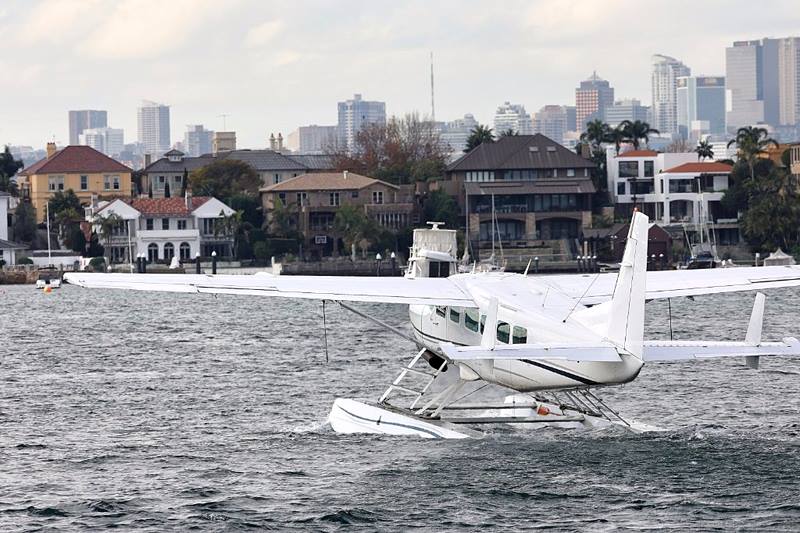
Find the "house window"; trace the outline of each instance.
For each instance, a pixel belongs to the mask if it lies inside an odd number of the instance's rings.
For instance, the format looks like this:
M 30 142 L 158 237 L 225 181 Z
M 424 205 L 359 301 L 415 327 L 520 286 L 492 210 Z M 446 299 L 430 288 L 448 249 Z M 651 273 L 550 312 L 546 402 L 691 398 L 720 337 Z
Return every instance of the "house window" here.
M 169 230 L 169 219 L 167 218 L 162 218 L 162 222 L 161 224 L 162 230 Z
M 338 192 L 331 192 L 329 196 L 329 205 L 334 206 L 339 206 L 340 204 L 340 193 Z
M 619 177 L 638 177 L 638 161 L 623 161 L 619 163 Z
M 351 198 L 355 198 L 354 199 L 359 197 L 359 191 L 355 190 L 351 192 Z
M 279 173 L 275 173 L 273 177 L 273 183 L 276 184 L 280 183 L 281 181 L 280 175 Z
M 202 230 L 204 235 L 213 235 L 215 231 L 215 219 L 211 218 L 203 218 Z
M 48 179 L 48 186 L 50 191 L 64 191 L 64 176 L 50 176 Z
M 187 221 L 184 219 L 179 219 L 177 222 L 177 229 L 180 230 L 186 230 L 187 228 Z
M 146 230 L 153 230 L 154 228 L 154 219 L 150 218 L 147 218 L 146 221 Z
M 156 243 L 152 243 L 148 245 L 148 261 L 152 263 L 152 262 L 156 262 L 158 259 L 158 246 Z
M 181 261 L 189 260 L 191 255 L 191 249 L 189 243 L 185 242 L 180 244 L 179 249 L 180 257 Z
M 654 162 L 652 161 L 644 161 L 644 177 L 654 177 Z
M 383 192 L 381 191 L 373 191 L 372 196 L 372 200 L 373 204 L 383 204 Z
M 171 261 L 174 256 L 174 246 L 173 244 L 168 242 L 164 244 L 164 260 L 167 261 Z
M 307 193 L 305 192 L 299 192 L 301 193 L 297 193 L 297 204 L 300 206 L 307 205 Z
M 86 175 L 81 175 L 80 178 L 80 190 L 84 191 L 88 190 L 88 176 Z
M 617 195 L 625 195 L 625 191 L 626 187 L 625 186 L 625 182 L 618 182 L 617 185 Z
M 120 180 L 119 176 L 104 175 L 104 190 L 120 190 Z
M 278 196 L 279 199 L 281 204 L 285 206 L 286 204 L 286 193 L 279 193 Z
M 571 168 L 570 168 L 566 170 L 566 173 L 567 177 L 574 177 L 575 175 L 575 169 Z

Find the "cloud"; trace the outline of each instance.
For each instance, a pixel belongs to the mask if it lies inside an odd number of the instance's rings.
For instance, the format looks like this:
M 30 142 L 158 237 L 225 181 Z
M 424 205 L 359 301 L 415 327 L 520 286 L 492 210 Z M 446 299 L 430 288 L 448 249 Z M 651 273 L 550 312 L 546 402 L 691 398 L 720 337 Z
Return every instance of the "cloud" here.
M 277 37 L 282 31 L 284 27 L 283 21 L 279 20 L 270 20 L 251 28 L 247 33 L 245 39 L 246 45 L 250 47 L 260 47 L 266 45 Z
M 97 0 L 78 1 L 74 0 L 47 0 L 38 4 L 20 24 L 17 30 L 17 37 L 22 44 L 27 45 L 42 43 L 61 43 L 66 41 L 73 35 L 78 32 L 79 27 L 91 17 L 97 5 Z
M 79 51 L 89 56 L 104 59 L 139 59 L 156 57 L 185 45 L 191 36 L 217 13 L 221 7 L 210 0 L 170 0 L 166 2 L 159 0 L 124 0 L 115 4 L 114 8 L 97 28 L 88 34 L 85 39 L 78 47 Z

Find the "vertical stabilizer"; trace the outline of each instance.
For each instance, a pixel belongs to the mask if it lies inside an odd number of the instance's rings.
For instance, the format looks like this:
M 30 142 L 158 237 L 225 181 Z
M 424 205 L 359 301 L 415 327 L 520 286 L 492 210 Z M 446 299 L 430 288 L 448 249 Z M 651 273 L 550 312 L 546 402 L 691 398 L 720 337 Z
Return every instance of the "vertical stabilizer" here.
M 632 218 L 622 261 L 611 304 L 611 314 L 608 326 L 607 339 L 630 353 L 642 359 L 646 286 L 647 255 L 649 220 L 643 213 L 635 211 Z

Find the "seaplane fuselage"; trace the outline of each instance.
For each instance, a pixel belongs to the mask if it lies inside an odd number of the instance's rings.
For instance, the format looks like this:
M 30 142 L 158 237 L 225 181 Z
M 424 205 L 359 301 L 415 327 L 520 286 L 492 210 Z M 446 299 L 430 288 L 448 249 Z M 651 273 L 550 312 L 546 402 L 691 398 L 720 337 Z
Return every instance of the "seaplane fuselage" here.
M 602 335 L 583 324 L 569 318 L 575 311 L 587 309 L 543 283 L 519 274 L 485 272 L 481 273 L 455 275 L 450 278 L 473 296 L 479 307 L 473 308 L 415 305 L 409 306 L 409 315 L 416 339 L 431 352 L 442 356 L 441 343 L 445 342 L 460 346 L 469 346 L 481 344 L 491 295 L 500 300 L 497 313 L 496 344 L 556 343 L 567 341 L 597 341 Z M 623 384 L 635 379 L 644 364 L 640 358 L 620 353 L 621 362 L 584 362 L 560 360 L 488 359 L 456 363 L 469 370 L 461 370 L 462 377 L 469 376 L 471 370 L 477 378 L 521 392 L 582 388 Z M 546 300 L 547 310 L 543 311 Z

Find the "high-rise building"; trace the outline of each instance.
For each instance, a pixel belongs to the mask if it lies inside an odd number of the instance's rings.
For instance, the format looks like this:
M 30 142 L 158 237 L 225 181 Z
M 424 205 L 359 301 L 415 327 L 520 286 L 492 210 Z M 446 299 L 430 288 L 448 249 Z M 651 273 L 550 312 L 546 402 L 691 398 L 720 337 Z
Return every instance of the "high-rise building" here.
M 301 126 L 296 130 L 287 136 L 287 147 L 291 150 L 303 154 L 323 154 L 336 142 L 337 130 L 337 126 L 328 126 L 311 125 L 307 126 Z
M 464 117 L 448 122 L 439 124 L 439 134 L 443 143 L 447 144 L 452 153 L 462 152 L 466 148 L 468 139 L 472 132 L 479 124 L 472 114 L 465 114 Z
M 789 37 L 778 39 L 765 39 L 765 41 L 774 41 L 777 65 L 777 91 L 778 95 L 777 112 L 778 125 L 795 125 L 800 124 L 800 37 Z M 770 108 L 767 104 L 764 112 L 769 112 Z M 772 48 L 768 44 L 767 53 Z
M 761 41 L 734 41 L 733 46 L 726 48 L 726 80 L 727 112 L 726 121 L 728 130 L 734 130 L 742 126 L 757 124 L 765 122 L 764 96 L 763 49 Z
M 184 135 L 184 150 L 186 155 L 192 157 L 198 157 L 201 155 L 212 153 L 212 142 L 215 131 L 206 130 L 203 125 L 187 125 L 187 129 Z
M 584 131 L 587 122 L 596 119 L 604 119 L 603 115 L 605 108 L 613 104 L 614 100 L 614 89 L 610 86 L 609 82 L 599 77 L 595 71 L 592 76 L 581 82 L 575 93 L 576 109 L 576 125 L 577 131 Z
M 663 134 L 673 134 L 678 133 L 677 118 L 677 78 L 691 75 L 691 69 L 680 61 L 671 57 L 659 54 L 652 56 L 653 67 L 651 80 L 652 84 L 652 113 L 654 123 L 650 125 Z
M 546 105 L 535 113 L 533 121 L 533 133 L 539 133 L 547 137 L 560 144 L 564 144 L 564 138 L 565 134 L 568 130 L 568 122 L 566 106 L 556 105 Z
M 563 106 L 566 114 L 566 123 L 567 131 L 577 131 L 577 111 L 576 106 Z
M 142 145 L 145 152 L 151 154 L 154 159 L 158 158 L 170 149 L 171 142 L 170 137 L 170 110 L 169 106 L 149 101 L 143 101 L 137 112 L 138 126 L 138 140 Z
M 337 126 L 338 142 L 350 152 L 354 151 L 356 146 L 356 136 L 363 127 L 369 124 L 386 125 L 386 113 L 385 102 L 363 100 L 361 94 L 355 94 L 353 99 L 338 103 L 338 122 Z
M 500 135 L 510 130 L 519 135 L 531 135 L 533 131 L 532 121 L 530 116 L 522 105 L 518 104 L 512 104 L 509 102 L 505 102 L 496 109 L 494 120 L 494 131 L 495 135 Z
M 613 128 L 618 126 L 622 122 L 626 120 L 633 122 L 637 120 L 645 122 L 649 120 L 650 108 L 646 106 L 642 106 L 640 100 L 631 98 L 627 98 L 615 101 L 612 105 L 605 108 L 604 113 L 605 120 L 608 125 Z
M 678 133 L 684 138 L 691 138 L 690 132 L 694 131 L 716 135 L 725 134 L 725 78 L 721 76 L 684 76 L 677 79 L 676 97 L 677 101 L 677 115 Z M 693 122 L 708 122 L 708 131 L 704 131 L 704 127 L 693 127 Z
M 120 129 L 103 127 L 104 128 L 90 128 L 83 130 L 79 137 L 79 144 L 89 146 L 102 153 L 111 157 L 118 158 L 124 149 L 124 130 Z
M 85 130 L 91 128 L 103 128 L 107 127 L 107 111 L 103 110 L 76 110 L 68 112 L 69 122 L 69 145 L 77 145 L 80 141 L 79 136 Z

